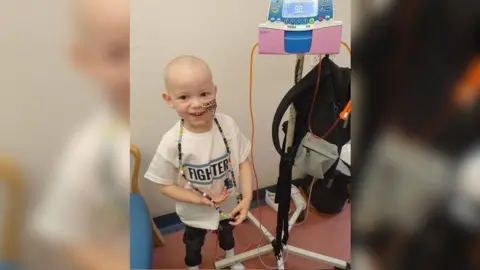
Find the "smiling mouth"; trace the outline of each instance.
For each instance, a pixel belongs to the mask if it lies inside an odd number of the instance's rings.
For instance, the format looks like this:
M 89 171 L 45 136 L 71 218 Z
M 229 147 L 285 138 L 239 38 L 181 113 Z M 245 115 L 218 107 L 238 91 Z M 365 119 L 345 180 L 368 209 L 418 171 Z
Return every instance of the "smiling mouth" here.
M 207 112 L 205 110 L 204 112 L 194 113 L 193 113 L 190 115 L 197 116 L 201 116 Z

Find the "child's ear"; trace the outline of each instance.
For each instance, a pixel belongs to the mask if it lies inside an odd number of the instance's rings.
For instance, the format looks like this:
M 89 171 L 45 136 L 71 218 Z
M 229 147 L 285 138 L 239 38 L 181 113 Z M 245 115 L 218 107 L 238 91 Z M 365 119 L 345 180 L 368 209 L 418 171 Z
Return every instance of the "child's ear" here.
M 217 87 L 215 84 L 214 91 L 214 95 L 216 98 L 217 92 Z
M 164 100 L 170 108 L 173 108 L 173 104 L 171 96 L 165 91 L 162 94 L 162 96 Z

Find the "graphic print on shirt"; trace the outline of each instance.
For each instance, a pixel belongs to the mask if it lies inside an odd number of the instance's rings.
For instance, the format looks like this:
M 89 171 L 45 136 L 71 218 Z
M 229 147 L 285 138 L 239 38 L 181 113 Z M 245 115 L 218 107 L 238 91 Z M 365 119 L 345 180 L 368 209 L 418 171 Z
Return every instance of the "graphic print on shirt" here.
M 221 157 L 210 161 L 209 163 L 200 165 L 184 164 L 185 172 L 186 176 L 188 180 L 195 184 L 206 185 L 210 185 L 215 180 L 219 180 L 224 179 L 228 172 L 228 155 L 226 154 Z

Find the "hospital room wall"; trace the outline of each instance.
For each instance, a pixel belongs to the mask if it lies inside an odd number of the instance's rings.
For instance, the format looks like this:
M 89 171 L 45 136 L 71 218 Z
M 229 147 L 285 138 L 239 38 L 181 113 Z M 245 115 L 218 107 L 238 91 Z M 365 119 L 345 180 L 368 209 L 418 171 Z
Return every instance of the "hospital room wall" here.
M 68 49 L 71 19 L 68 12 L 68 1 L 54 0 L 47 3 L 40 1 L 30 1 L 27 9 L 24 1 L 3 1 L 0 10 L 0 32 L 2 36 L 0 55 L 0 106 L 2 113 L 0 113 L 0 156 L 10 156 L 19 164 L 28 201 L 25 227 L 31 222 L 30 217 L 47 187 L 52 183 L 52 171 L 55 167 L 55 162 L 75 130 L 98 105 L 97 88 L 83 78 L 71 67 L 68 57 Z M 39 242 L 29 234 L 22 234 L 21 244 L 22 260 L 25 264 L 23 269 L 69 269 L 68 265 L 58 260 L 59 256 L 51 251 L 45 244 Z
M 178 119 L 174 111 L 164 104 L 161 95 L 163 89 L 162 74 L 164 66 L 174 57 L 183 54 L 194 54 L 204 59 L 210 64 L 218 90 L 219 111 L 225 112 L 233 117 L 247 137 L 250 137 L 251 130 L 248 95 L 249 83 L 249 59 L 251 47 L 257 42 L 258 24 L 265 21 L 269 2 L 265 0 L 219 1 L 214 0 L 162 1 L 131 1 L 131 142 L 138 146 L 142 154 L 142 161 L 140 175 L 140 189 L 146 199 L 153 217 L 175 212 L 174 202 L 160 194 L 153 184 L 146 180 L 143 176 L 156 150 L 161 137 Z M 254 154 L 260 188 L 275 185 L 277 178 L 279 157 L 275 150 L 271 141 L 271 123 L 276 107 L 283 96 L 293 84 L 295 56 L 254 55 L 253 87 L 253 105 L 255 124 L 255 145 Z M 350 45 L 350 0 L 334 0 L 336 19 L 344 21 L 343 40 Z M 343 66 L 350 66 L 350 57 L 344 49 L 340 55 L 334 57 L 334 61 Z M 306 66 L 311 68 L 313 56 L 306 59 Z

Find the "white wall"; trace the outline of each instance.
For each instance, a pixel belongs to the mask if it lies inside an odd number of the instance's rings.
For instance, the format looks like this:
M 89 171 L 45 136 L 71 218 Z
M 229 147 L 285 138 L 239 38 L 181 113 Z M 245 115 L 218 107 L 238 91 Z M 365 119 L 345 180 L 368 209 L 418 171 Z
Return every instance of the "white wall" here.
M 49 181 L 51 171 L 58 154 L 73 132 L 95 105 L 95 90 L 71 69 L 68 60 L 69 8 L 66 0 L 40 1 L 23 1 L 10 0 L 1 2 L 0 13 L 0 144 L 0 155 L 12 156 L 19 164 L 23 173 L 28 199 L 27 219 Z M 25 269 L 67 269 L 58 260 L 54 260 L 44 245 L 40 245 L 33 239 L 29 239 L 28 235 L 23 235 L 23 258 L 26 263 Z
M 131 142 L 138 146 L 143 156 L 141 168 L 140 186 L 154 217 L 174 212 L 174 202 L 161 195 L 143 175 L 151 160 L 163 133 L 167 131 L 178 119 L 175 113 L 164 104 L 161 95 L 163 89 L 162 74 L 164 66 L 174 57 L 183 54 L 194 54 L 206 60 L 210 65 L 219 91 L 218 96 L 219 110 L 228 113 L 234 118 L 248 138 L 251 132 L 248 102 L 249 72 L 249 62 L 250 48 L 257 42 L 258 24 L 266 20 L 268 1 L 264 0 L 221 1 L 213 0 L 160 1 L 156 0 L 131 1 Z M 275 109 L 283 96 L 293 85 L 295 56 L 273 56 L 256 54 L 254 60 L 254 110 L 256 135 L 254 152 L 260 188 L 276 184 L 279 159 L 271 141 L 271 123 Z M 344 21 L 343 40 L 350 45 L 350 0 L 336 0 L 336 19 Z M 344 66 L 349 64 L 349 55 L 345 52 L 335 58 L 337 63 Z

